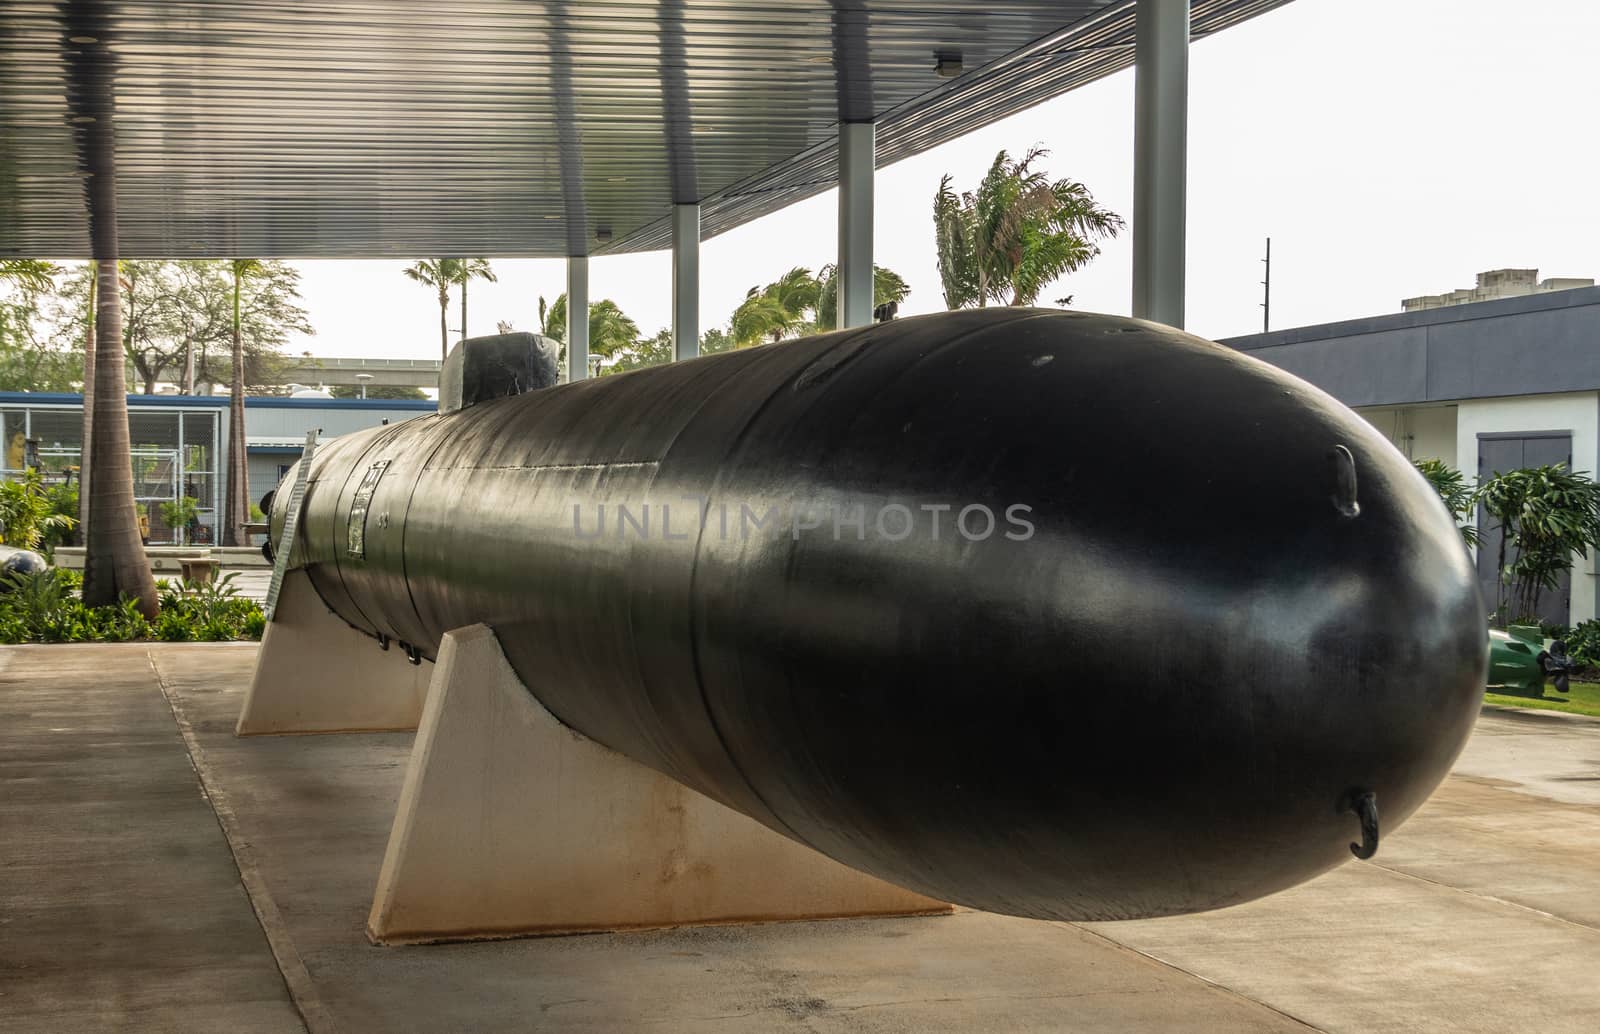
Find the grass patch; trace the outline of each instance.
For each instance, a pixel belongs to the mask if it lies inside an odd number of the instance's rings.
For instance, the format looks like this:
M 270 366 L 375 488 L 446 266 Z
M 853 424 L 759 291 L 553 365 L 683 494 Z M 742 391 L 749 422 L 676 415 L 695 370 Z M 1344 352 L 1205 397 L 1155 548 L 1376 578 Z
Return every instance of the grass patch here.
M 1600 684 L 1572 681 L 1569 693 L 1563 695 L 1547 684 L 1539 697 L 1488 692 L 1485 696 L 1485 703 L 1504 706 L 1543 709 L 1600 717 Z

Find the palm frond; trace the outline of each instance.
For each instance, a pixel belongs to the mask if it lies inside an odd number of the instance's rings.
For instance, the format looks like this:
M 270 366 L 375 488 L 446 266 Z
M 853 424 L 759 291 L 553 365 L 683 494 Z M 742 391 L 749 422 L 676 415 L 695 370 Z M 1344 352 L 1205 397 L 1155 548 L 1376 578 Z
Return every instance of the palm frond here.
M 946 303 L 950 309 L 991 302 L 1031 305 L 1051 282 L 1078 269 L 1099 254 L 1098 240 L 1116 236 L 1124 227 L 1121 217 L 1097 204 L 1085 185 L 1069 179 L 1053 181 L 1035 165 L 1050 154 L 1042 147 L 1032 147 L 1017 161 L 1005 150 L 999 151 L 974 192 L 956 195 L 948 175 L 942 179 L 934 201 L 935 236 Z

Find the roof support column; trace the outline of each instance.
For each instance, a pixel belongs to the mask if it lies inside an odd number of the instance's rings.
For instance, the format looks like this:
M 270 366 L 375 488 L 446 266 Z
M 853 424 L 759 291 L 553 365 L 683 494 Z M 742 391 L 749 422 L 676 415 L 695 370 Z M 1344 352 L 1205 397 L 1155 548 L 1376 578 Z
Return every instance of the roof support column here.
M 699 256 L 700 208 L 698 204 L 673 204 L 672 217 L 673 340 L 675 360 L 694 358 L 699 352 Z
M 574 382 L 589 377 L 589 319 L 588 256 L 574 255 L 567 258 L 567 297 L 565 333 L 567 346 L 568 382 Z
M 837 328 L 842 329 L 869 325 L 873 322 L 874 298 L 873 238 L 875 150 L 875 124 L 871 122 L 846 122 L 839 125 L 839 191 L 837 285 Z
M 1184 322 L 1186 243 L 1187 99 L 1190 0 L 1137 0 L 1135 130 L 1135 194 L 1133 220 L 1133 316 L 1182 328 Z

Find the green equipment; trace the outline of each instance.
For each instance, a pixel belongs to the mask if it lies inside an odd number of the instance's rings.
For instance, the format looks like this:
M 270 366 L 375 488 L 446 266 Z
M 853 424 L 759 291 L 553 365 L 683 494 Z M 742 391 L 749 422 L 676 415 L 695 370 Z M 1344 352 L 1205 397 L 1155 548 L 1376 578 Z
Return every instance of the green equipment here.
M 1505 630 L 1489 629 L 1490 651 L 1488 674 L 1488 688 L 1542 697 L 1546 678 L 1552 679 L 1558 692 L 1567 693 L 1569 675 L 1573 667 L 1563 640 L 1545 638 L 1539 626 L 1512 625 Z

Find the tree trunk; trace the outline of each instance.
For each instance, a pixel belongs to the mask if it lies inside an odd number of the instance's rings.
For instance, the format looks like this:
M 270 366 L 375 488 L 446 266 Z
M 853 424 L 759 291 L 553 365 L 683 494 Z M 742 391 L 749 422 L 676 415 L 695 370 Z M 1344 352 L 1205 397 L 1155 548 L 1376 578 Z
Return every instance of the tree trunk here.
M 1507 540 L 1510 534 L 1507 521 L 1502 519 L 1497 571 L 1497 580 L 1496 622 L 1503 630 L 1509 623 L 1507 609 L 1505 569 L 1506 565 Z
M 95 313 L 97 278 L 97 264 L 91 259 L 88 268 L 89 280 L 86 340 L 84 344 L 84 364 L 81 449 L 80 447 L 78 521 L 75 542 L 81 545 L 86 542 L 90 497 L 91 444 L 93 428 L 95 360 L 96 342 L 95 332 L 96 324 Z
M 102 254 L 97 264 L 96 346 L 91 448 L 90 503 L 82 597 L 89 606 L 115 604 L 122 595 L 138 599 L 140 611 L 150 620 L 159 613 L 159 600 L 140 534 L 132 475 L 119 283 L 115 254 Z M 102 210 L 97 217 L 109 218 Z
M 232 369 L 225 501 L 224 506 L 224 545 L 240 546 L 248 544 L 243 526 L 249 517 L 247 451 L 246 446 L 244 357 L 240 316 L 241 275 L 235 266 L 233 284 Z
M 441 361 L 447 359 L 449 349 L 448 342 L 447 319 L 448 298 L 447 289 L 442 285 L 439 292 L 440 314 L 441 349 Z

